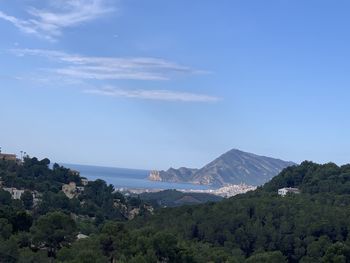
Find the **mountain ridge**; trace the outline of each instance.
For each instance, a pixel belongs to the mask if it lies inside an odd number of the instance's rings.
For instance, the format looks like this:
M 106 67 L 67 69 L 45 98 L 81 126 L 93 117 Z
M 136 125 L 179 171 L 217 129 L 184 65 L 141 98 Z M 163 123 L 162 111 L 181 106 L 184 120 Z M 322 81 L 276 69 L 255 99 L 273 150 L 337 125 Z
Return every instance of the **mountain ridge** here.
M 261 156 L 256 154 L 242 151 L 234 148 L 221 155 L 217 158 L 200 169 L 192 169 L 183 167 L 178 169 L 171 168 L 166 171 L 152 171 L 148 179 L 157 181 L 184 182 L 206 185 L 217 187 L 223 186 L 229 184 L 238 184 L 243 183 L 251 185 L 262 185 L 280 172 L 285 168 L 296 164 L 294 162 L 286 161 L 279 159 L 265 156 Z

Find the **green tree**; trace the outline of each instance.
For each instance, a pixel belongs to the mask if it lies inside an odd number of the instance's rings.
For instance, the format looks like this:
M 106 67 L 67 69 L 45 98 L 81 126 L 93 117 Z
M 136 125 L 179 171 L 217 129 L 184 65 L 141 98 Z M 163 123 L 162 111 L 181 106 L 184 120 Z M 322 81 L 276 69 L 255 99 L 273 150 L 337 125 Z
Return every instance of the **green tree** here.
M 28 210 L 32 209 L 33 205 L 33 196 L 31 192 L 30 191 L 26 191 L 21 195 L 21 199 L 23 203 L 24 208 Z
M 153 248 L 157 257 L 160 261 L 168 261 L 172 262 L 176 259 L 177 253 L 177 240 L 175 236 L 169 233 L 159 232 L 154 236 L 153 241 Z
M 280 251 L 277 251 L 273 252 L 269 252 L 259 253 L 254 255 L 250 257 L 246 260 L 246 263 L 280 263 L 287 262 L 286 258 L 284 257 Z
M 49 263 L 50 261 L 47 255 L 44 251 L 40 251 L 34 252 L 28 248 L 26 248 L 20 250 L 19 255 L 18 263 Z
M 76 233 L 76 225 L 73 219 L 69 216 L 60 212 L 52 212 L 40 217 L 35 223 L 31 229 L 32 236 L 34 244 L 38 247 L 43 244 L 49 249 L 49 256 L 55 256 L 57 250 L 61 248 L 65 245 L 71 243 L 75 239 Z
M 2 189 L 0 189 L 0 204 L 5 205 L 9 205 L 11 202 L 11 194 L 9 192 L 5 191 Z
M 29 231 L 30 227 L 32 226 L 33 220 L 32 215 L 23 210 L 19 210 L 11 219 L 11 224 L 12 222 L 14 232 L 23 231 Z
M 57 254 L 57 258 L 59 262 L 84 263 L 102 263 L 109 262 L 107 258 L 103 256 L 99 244 L 98 240 L 91 238 L 87 238 L 74 242 L 71 247 L 65 247 L 60 250 Z
M 311 243 L 307 246 L 307 254 L 309 257 L 317 259 L 322 257 L 325 253 L 327 249 L 331 244 L 331 243 L 328 237 L 324 236 L 323 236 L 318 239 L 318 240 Z
M 19 255 L 17 246 L 16 241 L 14 238 L 10 238 L 9 240 L 3 241 L 0 240 L 0 262 L 13 263 L 17 262 L 18 261 L 18 257 Z
M 7 219 L 5 218 L 0 218 L 0 234 L 3 239 L 7 239 L 10 238 L 10 237 L 12 233 L 12 225 L 10 224 L 9 223 Z
M 329 247 L 326 252 L 325 256 L 322 258 L 322 262 L 327 263 L 346 263 L 350 261 L 350 247 L 341 242 L 337 242 Z

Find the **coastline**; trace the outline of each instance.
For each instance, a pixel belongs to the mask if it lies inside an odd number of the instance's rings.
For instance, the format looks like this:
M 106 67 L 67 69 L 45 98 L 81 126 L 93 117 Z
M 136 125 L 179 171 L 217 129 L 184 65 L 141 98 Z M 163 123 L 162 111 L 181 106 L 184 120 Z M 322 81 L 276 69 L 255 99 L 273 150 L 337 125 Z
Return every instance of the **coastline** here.
M 240 194 L 247 193 L 247 192 L 256 190 L 257 187 L 244 184 L 235 185 L 231 184 L 233 185 L 227 185 L 220 188 L 214 189 L 203 189 L 205 190 L 197 189 L 177 189 L 175 188 L 173 189 L 184 193 L 202 193 L 215 195 L 227 198 Z M 168 189 L 162 189 L 134 188 L 116 188 L 116 192 L 117 191 L 124 193 L 140 194 L 145 193 L 151 193 L 160 192 Z

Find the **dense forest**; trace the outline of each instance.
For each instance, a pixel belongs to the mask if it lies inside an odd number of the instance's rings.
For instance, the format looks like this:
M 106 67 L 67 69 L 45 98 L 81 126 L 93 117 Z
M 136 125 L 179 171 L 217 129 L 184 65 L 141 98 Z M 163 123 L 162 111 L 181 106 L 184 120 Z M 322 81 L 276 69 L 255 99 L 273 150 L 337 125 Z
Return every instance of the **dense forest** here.
M 76 241 L 79 234 L 84 237 L 100 233 L 105 223 L 110 221 L 119 222 L 126 222 L 135 210 L 139 215 L 145 215 L 150 213 L 148 206 L 137 197 L 126 197 L 120 193 L 114 191 L 114 187 L 101 180 L 89 181 L 87 185 L 83 186 L 83 178 L 76 172 L 55 164 L 50 168 L 50 160 L 44 159 L 40 161 L 36 158 L 25 158 L 23 162 L 0 160 L 0 175 L 1 179 L 0 200 L 0 262 L 49 262 L 56 258 L 58 252 L 64 247 L 70 246 Z M 73 198 L 68 198 L 62 190 L 62 186 L 71 182 L 83 190 Z M 11 193 L 4 189 L 26 189 L 19 199 L 11 198 Z
M 141 193 L 138 197 L 142 200 L 147 202 L 156 208 L 163 207 L 173 207 L 185 205 L 191 205 L 204 203 L 211 202 L 215 202 L 222 201 L 223 197 L 211 194 L 205 193 L 196 193 L 186 192 L 186 193 L 178 191 L 174 189 L 169 189 L 171 190 L 166 190 L 158 192 Z
M 57 164 L 50 169 L 48 159 L 40 160 L 27 158 L 23 165 L 0 160 L 0 174 L 4 186 L 12 186 L 42 193 L 41 200 L 34 206 L 28 194 L 23 194 L 20 200 L 13 200 L 7 191 L 0 190 L 0 262 L 145 262 L 213 262 L 217 263 L 230 262 L 267 262 L 271 263 L 290 262 L 350 262 L 350 164 L 340 167 L 332 163 L 321 165 L 310 162 L 304 162 L 300 165 L 287 168 L 269 182 L 255 191 L 240 195 L 215 203 L 157 209 L 153 215 L 146 209 L 142 200 L 138 198 L 127 199 L 114 191 L 113 187 L 100 180 L 89 183 L 81 194 L 69 200 L 60 190 L 62 185 L 73 180 L 79 185 L 82 178 Z M 302 194 L 292 194 L 282 197 L 277 194 L 277 190 L 283 187 L 298 187 Z M 122 208 L 130 209 L 137 208 L 141 211 L 138 216 L 132 220 L 127 220 Z M 86 234 L 87 238 L 77 239 L 77 233 Z

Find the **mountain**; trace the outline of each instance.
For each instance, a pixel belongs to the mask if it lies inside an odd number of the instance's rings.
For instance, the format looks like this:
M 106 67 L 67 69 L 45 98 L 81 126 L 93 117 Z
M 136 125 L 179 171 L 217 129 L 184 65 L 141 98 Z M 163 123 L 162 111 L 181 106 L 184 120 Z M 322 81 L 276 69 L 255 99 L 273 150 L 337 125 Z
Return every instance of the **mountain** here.
M 192 181 L 195 183 L 219 186 L 226 184 L 234 184 L 245 183 L 251 185 L 261 185 L 268 181 L 275 176 L 285 168 L 294 164 L 294 163 L 268 157 L 256 155 L 251 153 L 244 152 L 236 149 L 230 150 L 199 170 L 194 175 Z
M 294 165 L 294 163 L 285 161 L 278 159 L 262 156 L 234 149 L 227 152 L 202 168 L 200 169 L 195 169 L 181 168 L 177 170 L 172 168 L 167 171 L 152 172 L 148 179 L 153 180 L 175 182 L 186 182 L 213 186 L 218 187 L 228 184 L 238 184 L 243 183 L 251 185 L 261 185 L 268 181 L 275 176 L 285 168 Z

